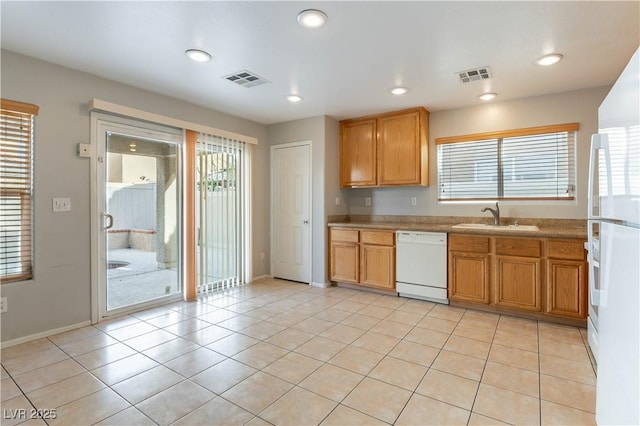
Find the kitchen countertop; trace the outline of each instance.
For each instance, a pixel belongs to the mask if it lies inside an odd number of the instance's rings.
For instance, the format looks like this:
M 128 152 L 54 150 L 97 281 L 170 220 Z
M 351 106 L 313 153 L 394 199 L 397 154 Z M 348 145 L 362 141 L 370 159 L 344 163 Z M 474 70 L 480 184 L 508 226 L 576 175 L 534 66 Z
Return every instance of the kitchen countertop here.
M 453 228 L 454 225 L 462 223 L 487 223 L 486 217 L 484 221 L 479 221 L 475 218 L 456 218 L 456 222 L 451 222 L 452 217 L 442 218 L 430 218 L 425 221 L 413 220 L 393 220 L 394 218 L 387 218 L 392 220 L 379 220 L 375 218 L 371 220 L 360 218 L 343 218 L 339 220 L 329 222 L 328 227 L 334 227 L 368 229 L 401 230 L 413 231 L 436 232 L 500 236 L 539 237 L 581 239 L 587 241 L 586 221 L 561 219 L 517 219 L 521 225 L 538 225 L 539 231 L 532 231 L 520 230 L 516 227 L 479 229 L 475 228 Z M 513 224 L 514 219 L 505 218 L 504 224 Z M 442 223 L 441 220 L 448 220 L 450 223 Z M 584 221 L 585 225 L 581 226 Z

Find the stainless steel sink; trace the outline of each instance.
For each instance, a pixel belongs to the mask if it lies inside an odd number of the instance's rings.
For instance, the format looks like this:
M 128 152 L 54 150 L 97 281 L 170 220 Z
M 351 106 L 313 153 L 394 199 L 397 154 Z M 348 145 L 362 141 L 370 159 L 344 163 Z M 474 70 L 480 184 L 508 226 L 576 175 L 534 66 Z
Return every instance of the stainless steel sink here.
M 467 223 L 454 225 L 451 227 L 453 228 L 469 229 L 498 230 L 526 231 L 539 231 L 538 226 L 534 225 L 497 225 L 485 224 Z

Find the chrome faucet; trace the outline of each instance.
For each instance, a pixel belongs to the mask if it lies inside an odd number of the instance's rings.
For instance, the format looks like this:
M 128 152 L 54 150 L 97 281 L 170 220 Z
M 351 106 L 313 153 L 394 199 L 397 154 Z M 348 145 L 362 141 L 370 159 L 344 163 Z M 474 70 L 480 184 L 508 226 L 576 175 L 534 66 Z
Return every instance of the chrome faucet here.
M 498 202 L 496 202 L 495 207 L 495 209 L 490 208 L 486 207 L 481 210 L 483 212 L 489 211 L 493 215 L 494 221 L 494 226 L 499 226 L 500 224 L 500 210 L 498 204 Z

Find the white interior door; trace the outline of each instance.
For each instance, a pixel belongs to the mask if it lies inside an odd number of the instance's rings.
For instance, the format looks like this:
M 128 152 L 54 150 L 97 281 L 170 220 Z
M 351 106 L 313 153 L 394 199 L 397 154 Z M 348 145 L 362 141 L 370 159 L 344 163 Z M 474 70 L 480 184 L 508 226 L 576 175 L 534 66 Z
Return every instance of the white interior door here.
M 310 283 L 311 273 L 311 247 L 310 243 L 311 217 L 311 142 L 287 144 L 272 147 L 271 159 L 272 169 L 271 179 L 272 213 L 271 276 L 301 282 Z

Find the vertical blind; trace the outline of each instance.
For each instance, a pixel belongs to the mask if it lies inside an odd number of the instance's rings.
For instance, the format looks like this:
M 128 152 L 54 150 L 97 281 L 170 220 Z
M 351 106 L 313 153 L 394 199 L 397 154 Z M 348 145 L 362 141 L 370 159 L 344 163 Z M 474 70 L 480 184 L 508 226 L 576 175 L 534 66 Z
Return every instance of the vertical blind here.
M 538 199 L 569 200 L 575 197 L 575 132 L 579 129 L 576 123 L 561 125 L 532 128 L 437 139 L 438 155 L 439 200 L 473 200 Z
M 4 282 L 28 279 L 32 277 L 33 239 L 32 213 L 33 203 L 33 134 L 34 116 L 38 114 L 39 106 L 2 99 L 0 109 L 0 280 Z
M 246 146 L 244 142 L 199 132 L 196 153 L 196 172 L 197 194 L 196 219 L 198 243 L 197 264 L 197 292 L 201 294 L 245 284 L 246 272 L 244 266 L 245 241 L 248 239 L 245 233 L 246 183 L 244 178 L 246 163 Z

